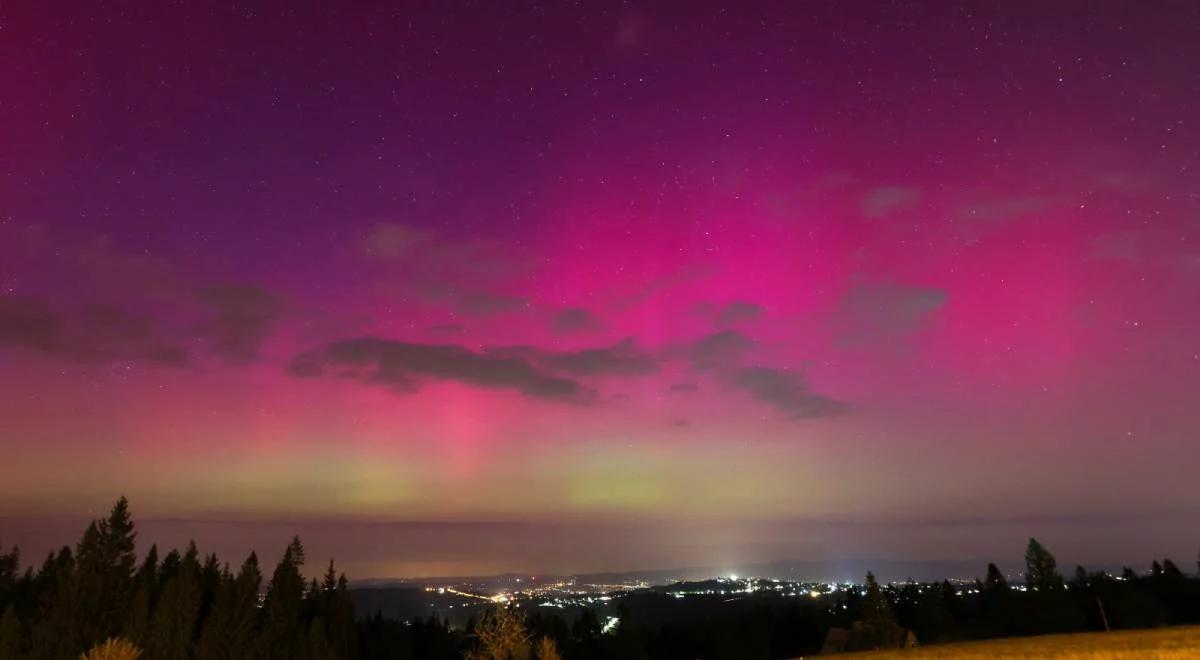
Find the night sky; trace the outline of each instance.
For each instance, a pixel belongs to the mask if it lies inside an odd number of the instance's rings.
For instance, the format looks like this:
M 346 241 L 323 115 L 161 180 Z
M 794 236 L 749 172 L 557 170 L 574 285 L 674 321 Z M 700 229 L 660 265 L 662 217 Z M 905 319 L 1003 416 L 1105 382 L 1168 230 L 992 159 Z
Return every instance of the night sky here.
M 19 543 L 34 563 L 123 493 L 130 497 L 143 542 L 185 543 L 237 557 L 253 546 L 270 557 L 299 531 L 314 557 L 336 556 L 353 578 L 741 564 L 782 558 L 1020 558 L 1027 536 L 1036 535 L 1066 563 L 1190 561 L 1196 551 L 1200 408 L 1200 12 L 1195 3 L 700 2 L 657 4 L 381 3 L 354 7 L 213 3 L 15 3 L 0 12 L 0 543 Z

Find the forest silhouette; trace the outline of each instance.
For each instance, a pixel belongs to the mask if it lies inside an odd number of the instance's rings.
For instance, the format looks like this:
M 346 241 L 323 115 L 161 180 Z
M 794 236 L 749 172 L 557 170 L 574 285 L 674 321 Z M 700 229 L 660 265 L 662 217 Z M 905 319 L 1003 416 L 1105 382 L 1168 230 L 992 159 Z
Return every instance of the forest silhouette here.
M 989 564 L 982 581 L 880 584 L 868 573 L 866 586 L 816 598 L 791 597 L 767 591 L 734 600 L 698 597 L 678 598 L 658 589 L 637 590 L 620 598 L 618 625 L 606 634 L 595 611 L 582 607 L 570 617 L 545 612 L 543 608 L 481 610 L 462 630 L 434 617 L 409 621 L 390 620 L 378 612 L 355 612 L 352 588 L 330 560 L 321 578 L 304 579 L 305 553 L 299 537 L 287 544 L 268 579 L 253 552 L 234 570 L 214 554 L 201 555 L 194 542 L 183 551 L 148 548 L 138 562 L 135 528 L 126 498 L 119 499 L 107 517 L 89 523 L 77 545 L 50 553 L 38 568 L 22 566 L 18 548 L 0 554 L 0 658 L 30 658 L 50 660 L 152 658 L 160 660 L 459 658 L 534 660 L 625 658 L 778 658 L 817 653 L 831 628 L 864 630 L 867 648 L 884 646 L 885 632 L 898 627 L 912 631 L 922 644 L 1064 632 L 1128 629 L 1200 622 L 1200 578 L 1184 573 L 1171 559 L 1155 560 L 1145 575 L 1126 567 L 1119 575 L 1077 567 L 1070 579 L 1064 578 L 1052 553 L 1035 539 L 1028 540 L 1023 584 L 1011 584 L 995 564 Z

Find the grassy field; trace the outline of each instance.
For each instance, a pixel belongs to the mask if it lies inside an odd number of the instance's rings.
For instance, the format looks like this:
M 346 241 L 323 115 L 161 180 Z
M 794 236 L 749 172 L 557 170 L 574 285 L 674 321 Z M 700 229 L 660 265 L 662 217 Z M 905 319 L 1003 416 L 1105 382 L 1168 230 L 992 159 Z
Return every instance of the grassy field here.
M 838 655 L 839 658 L 861 658 L 873 660 L 931 658 L 1052 658 L 1088 660 L 1113 660 L 1131 658 L 1155 658 L 1167 660 L 1200 659 L 1200 627 L 1189 626 L 1146 630 L 1052 635 L 932 646 L 902 651 L 887 651 Z

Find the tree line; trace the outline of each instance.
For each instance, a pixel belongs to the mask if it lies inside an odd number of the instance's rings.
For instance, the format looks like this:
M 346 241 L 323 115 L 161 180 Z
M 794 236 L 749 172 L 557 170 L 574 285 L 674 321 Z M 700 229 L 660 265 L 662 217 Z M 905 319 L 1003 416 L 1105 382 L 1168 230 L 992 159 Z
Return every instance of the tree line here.
M 1013 586 L 995 564 L 988 564 L 984 578 L 971 584 L 895 585 L 888 590 L 889 602 L 900 625 L 916 630 L 923 643 L 1068 632 L 1098 631 L 1165 626 L 1200 622 L 1200 577 L 1185 574 L 1171 559 L 1153 560 L 1148 573 L 1140 573 L 1127 566 L 1118 575 L 1105 571 L 1089 571 L 1078 565 L 1068 578 L 1059 570 L 1055 556 L 1035 539 L 1030 539 L 1026 550 L 1024 584 Z
M 411 621 L 389 620 L 377 612 L 356 619 L 351 591 L 331 560 L 321 579 L 304 580 L 305 552 L 298 537 L 288 544 L 267 580 L 253 552 L 235 570 L 212 554 L 202 556 L 192 542 L 183 553 L 172 550 L 161 557 L 152 545 L 139 562 L 135 553 L 135 532 L 126 499 L 121 498 L 106 517 L 89 524 L 78 544 L 50 553 L 38 568 L 21 569 L 19 550 L 0 551 L 0 658 L 74 659 L 237 660 L 245 659 L 364 660 L 444 659 L 555 660 L 740 658 L 745 659 L 792 657 L 818 652 L 830 628 L 858 626 L 879 635 L 898 626 L 914 631 L 921 644 L 1049 633 L 1147 627 L 1200 622 L 1200 578 L 1186 574 L 1171 559 L 1155 560 L 1146 574 L 1127 568 L 1118 575 L 1077 567 L 1068 579 L 1059 571 L 1055 557 L 1035 539 L 1028 542 L 1023 584 L 1012 585 L 995 564 L 988 564 L 984 578 L 970 583 L 902 583 L 882 585 L 869 574 L 866 587 L 815 598 L 790 597 L 768 590 L 732 600 L 722 596 L 677 598 L 663 590 L 641 590 L 621 597 L 616 629 L 605 635 L 595 610 L 582 607 L 567 617 L 538 608 L 485 610 L 460 630 L 435 617 Z
M 1126 567 L 1116 574 L 1077 567 L 1064 576 L 1052 552 L 1032 538 L 1026 549 L 1024 574 L 1012 583 L 995 564 L 988 564 L 982 578 L 966 582 L 907 582 L 882 584 L 869 573 L 864 586 L 817 598 L 787 596 L 767 589 L 735 599 L 723 595 L 676 597 L 665 589 L 648 589 L 622 596 L 617 613 L 620 623 L 611 634 L 603 634 L 595 611 L 585 608 L 565 617 L 543 608 L 533 608 L 520 619 L 530 639 L 550 639 L 566 660 L 692 660 L 696 659 L 765 660 L 818 654 L 831 628 L 852 628 L 856 622 L 877 638 L 867 646 L 884 645 L 885 632 L 897 626 L 913 631 L 921 645 L 994 638 L 1069 632 L 1099 631 L 1200 623 L 1200 576 L 1186 573 L 1169 559 L 1154 560 L 1145 572 Z M 435 618 L 403 624 L 372 614 L 359 627 L 364 659 L 425 658 L 436 660 L 460 659 L 473 643 L 474 621 L 463 630 L 454 630 Z
M 74 548 L 66 546 L 46 557 L 39 569 L 20 572 L 18 548 L 0 555 L 0 658 L 32 658 L 40 660 L 76 660 L 86 653 L 95 658 L 153 658 L 157 660 L 228 660 L 273 659 L 330 660 L 357 657 L 355 616 L 345 576 L 336 574 L 332 559 L 322 579 L 306 583 L 301 571 L 306 561 L 300 538 L 291 540 L 274 569 L 262 596 L 263 572 L 253 551 L 235 572 L 212 553 L 202 557 L 193 541 L 182 554 L 173 549 L 160 559 L 157 547 L 151 546 L 139 564 L 135 552 L 136 534 L 126 498 L 120 498 L 106 518 L 91 522 Z

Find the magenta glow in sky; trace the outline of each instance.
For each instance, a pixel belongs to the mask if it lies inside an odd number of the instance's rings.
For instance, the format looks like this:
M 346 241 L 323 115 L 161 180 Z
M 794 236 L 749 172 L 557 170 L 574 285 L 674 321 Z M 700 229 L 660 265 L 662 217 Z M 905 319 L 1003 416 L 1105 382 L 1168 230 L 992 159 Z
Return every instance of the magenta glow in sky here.
M 72 538 L 73 524 L 127 493 L 149 540 L 196 540 L 227 555 L 303 533 L 316 555 L 335 554 L 358 577 L 523 570 L 568 571 L 830 557 L 1014 557 L 1035 532 L 1067 562 L 1119 562 L 1194 551 L 1200 391 L 1200 18 L 1191 4 L 1065 3 L 1039 12 L 980 3 L 936 9 L 902 3 L 609 5 L 579 7 L 341 8 L 6 8 L 0 25 L 0 448 L 0 533 L 38 553 Z

